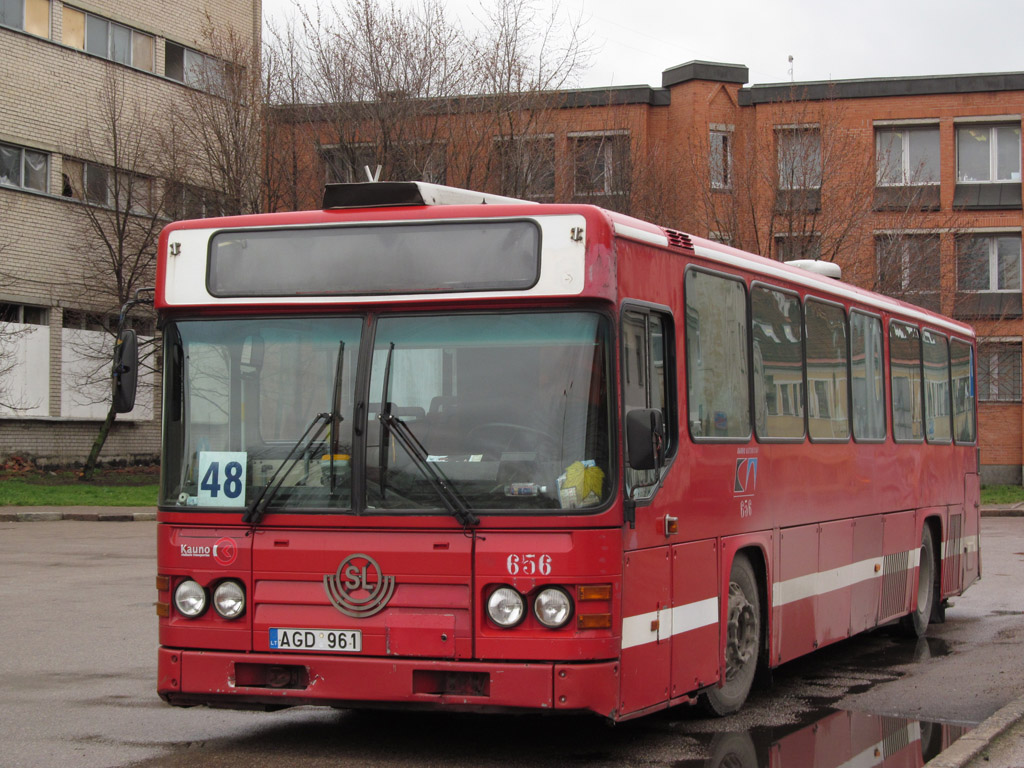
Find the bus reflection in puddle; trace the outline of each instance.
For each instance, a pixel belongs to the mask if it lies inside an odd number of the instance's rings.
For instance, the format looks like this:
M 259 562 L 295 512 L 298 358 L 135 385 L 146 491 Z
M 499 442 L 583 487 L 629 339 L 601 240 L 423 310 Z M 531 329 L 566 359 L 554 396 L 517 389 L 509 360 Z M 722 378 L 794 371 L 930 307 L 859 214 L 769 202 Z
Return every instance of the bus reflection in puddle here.
M 717 734 L 711 741 L 708 750 L 709 757 L 704 760 L 687 760 L 677 763 L 678 768 L 823 768 L 853 766 L 895 768 L 920 768 L 968 731 L 971 726 L 923 722 L 897 717 L 883 716 L 851 711 L 833 711 L 815 722 L 783 736 L 778 736 L 779 728 L 754 729 L 750 732 Z

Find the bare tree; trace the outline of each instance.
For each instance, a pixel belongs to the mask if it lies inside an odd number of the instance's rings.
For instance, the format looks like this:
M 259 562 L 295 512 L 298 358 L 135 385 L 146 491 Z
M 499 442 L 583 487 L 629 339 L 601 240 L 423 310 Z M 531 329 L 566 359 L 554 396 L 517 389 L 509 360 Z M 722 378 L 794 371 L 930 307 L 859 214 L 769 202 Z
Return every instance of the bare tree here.
M 63 288 L 70 294 L 75 284 L 79 285 L 75 301 L 81 306 L 80 318 L 83 326 L 107 331 L 93 336 L 78 351 L 86 362 L 79 373 L 78 390 L 108 402 L 113 318 L 117 317 L 121 307 L 141 288 L 153 285 L 158 237 L 163 224 L 163 198 L 165 187 L 158 178 L 159 167 L 154 156 L 155 123 L 148 105 L 128 91 L 122 74 L 111 68 L 98 97 L 98 120 L 80 135 L 78 146 L 64 154 L 79 160 L 64 160 L 66 182 L 82 204 L 75 207 L 81 219 L 84 246 L 80 251 L 79 274 Z M 116 416 L 111 402 L 83 468 L 82 479 L 90 479 Z M 152 356 L 154 344 L 142 356 Z
M 588 55 L 580 38 L 578 21 L 563 18 L 557 9 L 549 16 L 540 15 L 529 0 L 502 0 L 495 5 L 481 5 L 479 22 L 484 32 L 475 35 L 449 17 L 440 0 L 423 0 L 412 13 L 371 0 L 356 0 L 343 8 L 319 6 L 303 14 L 303 30 L 309 52 L 310 90 L 315 105 L 302 116 L 318 128 L 316 144 L 328 180 L 365 181 L 364 168 L 381 169 L 381 178 L 391 180 L 419 179 L 509 194 L 544 198 L 553 193 L 553 109 L 563 102 L 565 87 L 576 82 Z

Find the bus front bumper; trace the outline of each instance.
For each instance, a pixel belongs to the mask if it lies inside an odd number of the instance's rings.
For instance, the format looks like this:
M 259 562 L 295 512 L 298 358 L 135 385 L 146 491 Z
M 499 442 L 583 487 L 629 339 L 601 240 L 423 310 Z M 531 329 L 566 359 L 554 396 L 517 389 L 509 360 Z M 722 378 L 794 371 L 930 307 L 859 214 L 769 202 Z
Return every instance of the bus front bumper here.
M 300 705 L 321 705 L 348 708 L 383 706 L 422 708 L 453 708 L 477 711 L 524 710 L 586 710 L 615 719 L 619 693 L 619 662 L 612 661 L 572 664 L 541 662 L 518 663 L 437 661 L 424 659 L 288 654 L 252 654 L 160 648 L 158 655 L 158 695 L 168 703 L 179 706 L 205 705 L 241 709 L 276 709 Z

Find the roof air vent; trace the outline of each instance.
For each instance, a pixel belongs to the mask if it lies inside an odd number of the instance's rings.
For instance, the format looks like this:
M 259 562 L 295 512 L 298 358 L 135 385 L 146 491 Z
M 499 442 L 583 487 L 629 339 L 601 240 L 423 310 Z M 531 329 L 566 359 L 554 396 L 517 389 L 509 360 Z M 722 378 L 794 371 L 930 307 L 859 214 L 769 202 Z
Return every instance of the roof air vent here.
M 839 265 L 832 262 L 809 259 L 803 259 L 799 260 L 791 260 L 783 263 L 795 267 L 817 274 L 839 280 L 841 279 L 841 269 Z

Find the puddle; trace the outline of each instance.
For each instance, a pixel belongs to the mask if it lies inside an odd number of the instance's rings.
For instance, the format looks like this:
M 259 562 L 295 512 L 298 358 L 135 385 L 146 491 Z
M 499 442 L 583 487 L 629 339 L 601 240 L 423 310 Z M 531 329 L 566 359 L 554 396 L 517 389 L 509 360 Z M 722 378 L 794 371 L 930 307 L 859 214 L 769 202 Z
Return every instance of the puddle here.
M 677 768 L 804 768 L 808 766 L 878 765 L 897 765 L 903 768 L 920 768 L 970 730 L 970 726 L 919 721 L 910 719 L 841 710 L 832 710 L 806 724 L 781 728 L 755 728 L 748 732 L 714 734 L 707 746 L 708 757 L 702 760 L 683 760 L 672 764 Z

